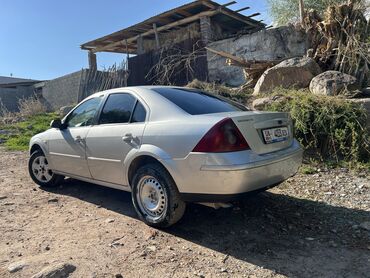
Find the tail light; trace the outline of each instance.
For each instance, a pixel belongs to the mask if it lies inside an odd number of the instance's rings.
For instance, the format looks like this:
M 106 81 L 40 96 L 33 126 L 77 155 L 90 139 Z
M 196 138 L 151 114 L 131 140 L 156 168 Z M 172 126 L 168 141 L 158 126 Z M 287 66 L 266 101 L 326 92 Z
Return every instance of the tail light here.
M 243 136 L 235 124 L 230 118 L 226 118 L 219 122 L 209 130 L 199 142 L 194 149 L 193 152 L 210 152 L 215 153 L 240 151 L 250 149 L 248 144 Z

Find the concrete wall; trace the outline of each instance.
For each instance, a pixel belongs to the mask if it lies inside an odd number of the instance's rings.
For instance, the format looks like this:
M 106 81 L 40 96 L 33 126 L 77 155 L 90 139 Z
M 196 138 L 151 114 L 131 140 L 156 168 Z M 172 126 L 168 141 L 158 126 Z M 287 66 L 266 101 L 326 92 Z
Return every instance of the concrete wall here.
M 208 44 L 209 47 L 218 50 L 224 51 L 248 60 L 252 59 L 259 60 L 271 60 L 282 59 L 305 55 L 309 45 L 306 35 L 302 31 L 298 31 L 292 26 L 282 26 L 284 27 L 272 28 L 267 30 L 263 30 L 249 35 L 245 35 L 238 38 L 232 38 L 218 41 Z M 208 51 L 207 55 L 209 75 L 209 81 L 219 81 L 234 86 L 239 86 L 245 82 L 242 69 L 237 67 L 225 65 L 225 59 Z
M 84 75 L 85 75 L 85 70 L 81 70 L 49 81 L 46 81 L 44 86 L 42 89 L 42 95 L 49 109 L 56 110 L 63 106 L 65 106 L 77 103 L 79 96 Z
M 28 85 L 30 86 L 18 86 L 15 88 L 0 88 L 0 115 L 4 106 L 7 111 L 14 112 L 18 111 L 18 102 L 20 99 L 32 97 L 34 90 L 32 85 Z

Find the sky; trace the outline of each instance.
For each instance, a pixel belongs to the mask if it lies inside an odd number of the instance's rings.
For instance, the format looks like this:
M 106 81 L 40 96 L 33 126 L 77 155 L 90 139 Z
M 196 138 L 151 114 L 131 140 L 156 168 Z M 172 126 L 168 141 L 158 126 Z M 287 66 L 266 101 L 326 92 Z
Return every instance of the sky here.
M 40 80 L 46 80 L 56 78 L 88 67 L 87 52 L 80 49 L 81 44 L 130 26 L 158 14 L 181 5 L 191 2 L 191 0 L 103 0 L 31 0 L 0 0 L 0 76 L 10 76 Z M 238 3 L 228 7 L 235 10 L 247 6 L 252 8 L 241 13 L 248 15 L 259 11 L 262 15 L 254 19 L 263 19 L 265 23 L 270 24 L 266 0 L 237 0 Z M 125 56 L 121 54 L 97 53 L 98 68 L 106 68 L 113 64 L 122 62 Z M 219 0 L 218 3 L 224 4 L 231 0 Z

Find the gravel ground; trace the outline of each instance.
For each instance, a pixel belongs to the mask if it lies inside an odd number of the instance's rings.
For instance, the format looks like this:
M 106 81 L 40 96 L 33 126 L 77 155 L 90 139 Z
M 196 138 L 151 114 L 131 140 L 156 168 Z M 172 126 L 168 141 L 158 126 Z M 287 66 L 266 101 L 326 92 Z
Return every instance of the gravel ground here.
M 352 173 L 345 169 L 324 170 L 312 175 L 299 174 L 278 187 L 234 204 L 234 208 L 215 210 L 195 204 L 188 205 L 184 218 L 174 227 L 163 231 L 150 228 L 138 220 L 134 211 L 129 193 L 68 179 L 58 188 L 46 191 L 36 186 L 28 176 L 26 169 L 28 154 L 24 152 L 6 152 L 0 151 L 0 277 L 31 277 L 45 268 L 44 273 L 54 268 L 63 272 L 73 271 L 69 277 L 292 277 L 370 277 L 370 177 L 365 173 Z

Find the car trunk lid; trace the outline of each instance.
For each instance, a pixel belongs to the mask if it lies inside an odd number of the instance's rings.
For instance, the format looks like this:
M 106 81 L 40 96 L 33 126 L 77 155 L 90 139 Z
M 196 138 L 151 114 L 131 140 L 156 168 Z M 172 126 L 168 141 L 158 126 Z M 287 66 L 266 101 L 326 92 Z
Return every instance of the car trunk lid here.
M 246 140 L 253 151 L 259 154 L 274 152 L 291 146 L 293 139 L 293 127 L 292 122 L 288 113 L 280 112 L 240 112 L 230 114 L 229 116 L 234 122 Z

